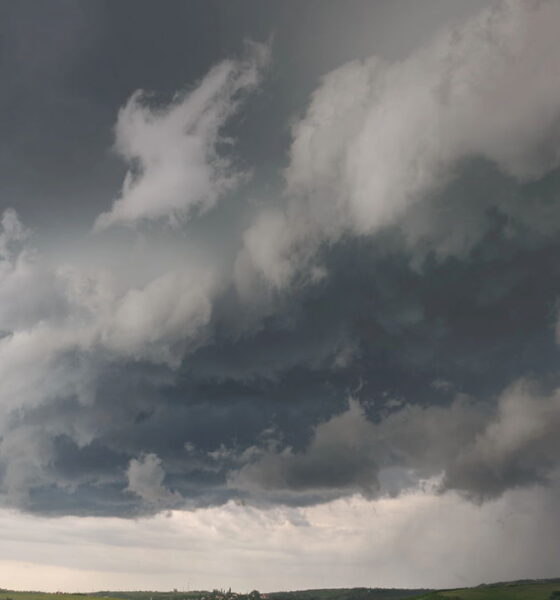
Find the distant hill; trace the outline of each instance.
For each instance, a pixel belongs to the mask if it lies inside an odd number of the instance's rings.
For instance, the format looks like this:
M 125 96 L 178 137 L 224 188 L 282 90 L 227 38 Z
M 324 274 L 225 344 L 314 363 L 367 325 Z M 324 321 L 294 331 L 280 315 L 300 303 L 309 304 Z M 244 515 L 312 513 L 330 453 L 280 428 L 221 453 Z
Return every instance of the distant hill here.
M 370 588 L 342 588 L 338 589 L 320 589 L 286 592 L 275 592 L 267 595 L 272 600 L 386 600 L 397 600 L 422 595 L 432 590 L 422 589 Z
M 560 578 L 541 580 L 523 580 L 485 584 L 469 588 L 437 590 L 414 589 L 365 588 L 318 589 L 260 594 L 256 591 L 246 594 L 239 594 L 217 590 L 211 591 L 167 592 L 145 591 L 140 592 L 130 591 L 121 592 L 103 591 L 90 594 L 53 594 L 38 592 L 20 592 L 0 589 L 0 600 L 398 600 L 414 598 L 418 600 L 560 600 Z

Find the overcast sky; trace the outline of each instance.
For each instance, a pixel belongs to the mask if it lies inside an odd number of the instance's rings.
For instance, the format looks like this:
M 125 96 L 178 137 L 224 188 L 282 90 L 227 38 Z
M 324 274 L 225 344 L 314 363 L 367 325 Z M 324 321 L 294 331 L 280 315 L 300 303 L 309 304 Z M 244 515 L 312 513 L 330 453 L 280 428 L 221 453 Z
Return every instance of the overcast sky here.
M 353 0 L 110 1 L 0 0 L 0 588 L 51 590 L 233 588 L 240 591 L 353 586 L 446 587 L 509 579 L 558 576 L 560 473 L 560 312 L 560 2 L 551 1 Z

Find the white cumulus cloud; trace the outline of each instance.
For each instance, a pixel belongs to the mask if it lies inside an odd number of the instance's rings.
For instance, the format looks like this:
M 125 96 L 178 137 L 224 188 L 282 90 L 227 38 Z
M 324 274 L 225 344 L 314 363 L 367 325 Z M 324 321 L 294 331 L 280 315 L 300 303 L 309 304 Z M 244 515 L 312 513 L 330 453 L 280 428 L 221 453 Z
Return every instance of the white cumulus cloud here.
M 268 49 L 263 45 L 251 44 L 246 60 L 226 60 L 215 66 L 194 89 L 179 95 L 166 107 L 152 107 L 148 95 L 140 91 L 135 93 L 120 111 L 116 127 L 116 149 L 129 165 L 121 194 L 109 211 L 100 215 L 96 222 L 97 229 L 116 224 L 132 224 L 142 220 L 165 218 L 172 222 L 187 218 L 196 210 L 203 211 L 211 208 L 222 195 L 236 185 L 242 175 L 218 149 L 219 144 L 229 142 L 222 137 L 221 132 L 229 117 L 235 112 L 244 96 L 258 85 L 261 69 L 267 59 Z
M 275 287 L 282 286 L 310 260 L 321 243 L 335 240 L 345 233 L 368 235 L 400 222 L 405 228 L 402 218 L 411 207 L 434 194 L 453 179 L 460 161 L 477 157 L 492 161 L 503 173 L 523 181 L 541 176 L 560 163 L 560 39 L 558 32 L 560 5 L 556 2 L 523 2 L 513 0 L 496 3 L 465 23 L 442 32 L 431 43 L 402 61 L 390 63 L 376 57 L 349 63 L 326 75 L 313 96 L 304 117 L 293 127 L 293 141 L 286 175 L 287 205 L 272 218 L 257 217 L 246 234 L 242 258 Z

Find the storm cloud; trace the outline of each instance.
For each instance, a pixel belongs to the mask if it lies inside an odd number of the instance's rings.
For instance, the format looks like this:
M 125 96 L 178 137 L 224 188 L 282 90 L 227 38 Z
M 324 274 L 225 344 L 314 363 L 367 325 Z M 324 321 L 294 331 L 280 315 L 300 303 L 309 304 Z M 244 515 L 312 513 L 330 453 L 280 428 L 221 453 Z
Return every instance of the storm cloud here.
M 494 2 L 476 15 L 447 25 L 405 58 L 367 57 L 330 68 L 297 104 L 282 112 L 270 98 L 281 76 L 275 36 L 239 44 L 236 54 L 215 57 L 175 89 L 131 89 L 112 102 L 106 142 L 108 173 L 77 222 L 42 231 L 38 214 L 16 199 L 7 203 L 0 222 L 0 497 L 2 506 L 42 515 L 139 517 L 165 511 L 223 506 L 308 507 L 359 495 L 372 502 L 418 492 L 431 480 L 435 496 L 458 493 L 476 504 L 493 501 L 518 488 L 557 486 L 560 428 L 558 357 L 560 125 L 560 6 L 554 2 Z M 276 156 L 266 155 L 275 144 L 281 148 Z

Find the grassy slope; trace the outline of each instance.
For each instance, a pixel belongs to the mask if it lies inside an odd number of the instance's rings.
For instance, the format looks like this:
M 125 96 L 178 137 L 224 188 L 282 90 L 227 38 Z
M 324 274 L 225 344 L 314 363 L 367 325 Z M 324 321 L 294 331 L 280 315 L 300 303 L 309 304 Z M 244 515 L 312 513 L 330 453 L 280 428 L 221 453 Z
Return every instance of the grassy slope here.
M 492 585 L 473 588 L 449 590 L 434 592 L 420 596 L 416 600 L 529 600 L 548 600 L 553 592 L 560 590 L 560 581 L 552 582 L 528 584 L 520 584 L 516 585 L 510 584 Z

